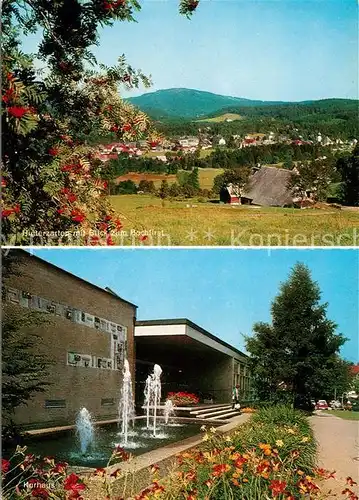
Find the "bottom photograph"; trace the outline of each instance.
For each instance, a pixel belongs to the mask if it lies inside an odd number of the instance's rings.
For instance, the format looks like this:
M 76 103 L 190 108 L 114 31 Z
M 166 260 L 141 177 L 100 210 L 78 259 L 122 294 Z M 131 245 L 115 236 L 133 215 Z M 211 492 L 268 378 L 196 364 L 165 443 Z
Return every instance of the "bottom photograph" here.
M 3 249 L 2 317 L 2 499 L 31 498 L 108 500 L 195 499 L 268 499 L 335 498 L 358 499 L 359 434 L 358 251 L 354 249 L 166 249 L 80 248 L 14 249 Z

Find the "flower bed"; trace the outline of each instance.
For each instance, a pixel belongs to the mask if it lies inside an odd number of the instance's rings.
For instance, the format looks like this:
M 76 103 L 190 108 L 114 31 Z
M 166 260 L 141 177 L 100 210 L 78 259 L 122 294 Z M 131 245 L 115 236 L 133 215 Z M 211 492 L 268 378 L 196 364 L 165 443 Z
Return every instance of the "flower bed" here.
M 185 452 L 178 456 L 178 465 L 171 473 L 161 481 L 155 473 L 151 486 L 135 497 L 136 500 L 166 499 L 209 500 L 237 499 L 256 500 L 268 499 L 291 500 L 303 498 L 325 498 L 320 491 L 319 479 L 333 477 L 333 473 L 315 467 L 316 445 L 307 418 L 301 413 L 286 407 L 275 407 L 261 410 L 254 414 L 250 421 L 240 426 L 238 430 L 229 435 L 218 435 L 215 428 L 202 428 L 205 432 L 202 446 L 189 452 Z M 343 488 L 343 495 L 351 500 L 359 500 L 351 488 L 355 483 L 351 478 L 347 478 L 347 483 Z
M 196 404 L 200 403 L 199 402 L 199 397 L 192 393 L 182 392 L 170 392 L 167 396 L 167 400 L 171 400 L 175 406 L 186 406 Z

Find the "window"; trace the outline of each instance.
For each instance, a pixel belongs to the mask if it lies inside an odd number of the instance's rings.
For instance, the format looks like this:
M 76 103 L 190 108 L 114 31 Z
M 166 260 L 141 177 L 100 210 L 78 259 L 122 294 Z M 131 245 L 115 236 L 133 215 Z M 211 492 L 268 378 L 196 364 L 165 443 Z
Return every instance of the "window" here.
M 94 317 L 94 327 L 97 329 L 101 328 L 100 327 L 100 318 L 96 317 Z
M 73 315 L 73 311 L 70 309 L 66 309 L 65 312 L 65 317 L 70 320 L 72 319 Z
M 10 287 L 7 291 L 7 297 L 9 301 L 15 303 L 19 303 L 19 291 L 15 289 L 11 288 Z
M 55 303 L 49 303 L 47 306 L 47 311 L 51 313 L 55 313 L 56 311 L 56 307 Z
M 65 308 L 62 304 L 56 303 L 55 306 L 55 314 L 59 316 L 64 316 L 64 312 Z
M 19 300 L 20 305 L 24 307 L 29 307 L 29 299 L 31 299 L 31 295 L 28 293 L 23 291 L 20 295 Z
M 100 320 L 100 328 L 101 330 L 106 332 L 109 331 L 109 322 L 107 320 L 101 319 Z
M 45 400 L 45 408 L 66 408 L 66 400 L 62 400 Z
M 30 307 L 33 309 L 41 310 L 41 298 L 37 296 L 33 295 L 30 301 Z
M 110 329 L 112 333 L 116 333 L 117 329 L 117 325 L 113 323 L 110 323 Z
M 114 402 L 114 398 L 104 398 L 102 399 L 101 400 L 101 406 L 111 406 L 115 404 Z

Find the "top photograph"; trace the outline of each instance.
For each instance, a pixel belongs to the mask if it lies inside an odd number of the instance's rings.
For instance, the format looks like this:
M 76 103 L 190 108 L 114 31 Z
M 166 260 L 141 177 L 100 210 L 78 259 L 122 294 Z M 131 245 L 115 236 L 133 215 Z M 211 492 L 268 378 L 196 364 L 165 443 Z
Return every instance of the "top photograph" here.
M 1 181 L 2 245 L 7 246 L 96 246 L 147 247 L 196 246 L 247 247 L 359 247 L 358 40 L 358 5 L 356 0 L 138 0 L 5 0 L 2 4 L 2 128 Z

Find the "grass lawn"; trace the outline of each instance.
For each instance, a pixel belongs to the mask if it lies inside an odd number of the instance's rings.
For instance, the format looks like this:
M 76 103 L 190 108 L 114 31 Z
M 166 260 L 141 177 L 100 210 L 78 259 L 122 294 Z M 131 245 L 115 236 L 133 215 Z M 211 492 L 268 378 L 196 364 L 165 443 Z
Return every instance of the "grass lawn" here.
M 357 244 L 355 238 L 359 220 L 359 213 L 333 209 L 306 209 L 308 210 L 223 205 L 207 202 L 202 203 L 195 199 L 180 201 L 165 200 L 164 205 L 159 198 L 149 195 L 118 195 L 109 197 L 122 222 L 124 234 L 113 237 L 116 244 L 129 245 L 145 244 L 152 245 L 168 245 L 201 246 L 205 245 L 246 246 L 350 246 Z M 145 242 L 139 241 L 139 235 L 134 239 L 129 236 L 131 231 L 151 232 Z
M 359 412 L 353 411 L 333 410 L 329 411 L 324 411 L 324 413 L 328 414 L 348 420 L 354 420 L 359 421 Z
M 211 122 L 218 123 L 223 122 L 227 120 L 235 121 L 236 120 L 240 120 L 244 118 L 240 115 L 235 113 L 225 113 L 221 115 L 216 117 L 203 119 L 197 120 L 197 122 Z
M 160 188 L 162 180 L 166 180 L 169 185 L 178 182 L 177 175 L 173 174 L 140 173 L 130 172 L 118 177 L 117 179 L 121 181 L 127 180 L 131 180 L 138 185 L 141 180 L 153 181 L 156 188 Z M 214 178 L 218 175 L 222 174 L 224 170 L 220 168 L 200 168 L 199 171 L 199 181 L 201 189 L 205 189 L 212 190 Z
M 225 169 L 219 168 L 200 168 L 198 172 L 199 172 L 199 180 L 201 189 L 206 189 L 211 190 L 213 186 L 213 182 L 215 177 L 223 173 Z

